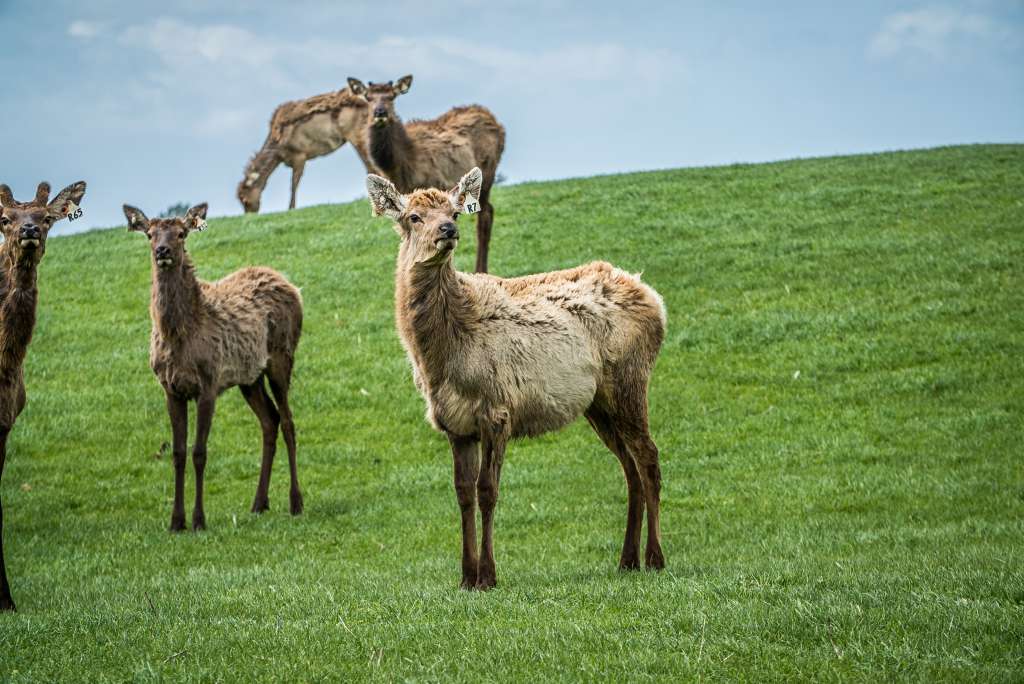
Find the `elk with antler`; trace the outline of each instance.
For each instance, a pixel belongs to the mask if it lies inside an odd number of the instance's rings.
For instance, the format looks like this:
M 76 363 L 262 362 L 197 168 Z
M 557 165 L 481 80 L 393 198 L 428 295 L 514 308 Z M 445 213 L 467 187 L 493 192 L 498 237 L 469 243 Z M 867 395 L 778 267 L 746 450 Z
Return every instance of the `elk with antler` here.
M 50 185 L 44 182 L 39 184 L 34 200 L 27 202 L 16 202 L 8 185 L 0 185 L 0 226 L 5 240 L 0 247 L 0 478 L 6 458 L 6 445 L 9 434 L 26 403 L 23 366 L 35 324 L 38 295 L 37 286 L 37 270 L 45 251 L 48 234 L 53 225 L 75 211 L 86 190 L 85 181 L 69 185 L 50 202 Z M 3 511 L 0 503 L 0 610 L 16 610 L 11 594 L 3 554 Z

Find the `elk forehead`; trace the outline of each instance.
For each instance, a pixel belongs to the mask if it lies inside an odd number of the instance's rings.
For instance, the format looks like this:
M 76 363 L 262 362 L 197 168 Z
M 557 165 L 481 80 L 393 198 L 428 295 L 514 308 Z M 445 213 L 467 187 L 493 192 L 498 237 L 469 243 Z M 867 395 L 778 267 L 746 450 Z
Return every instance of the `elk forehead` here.
M 407 214 L 419 212 L 424 213 L 437 209 L 448 210 L 452 210 L 451 200 L 447 194 L 437 189 L 428 189 L 424 190 L 417 190 L 408 196 Z

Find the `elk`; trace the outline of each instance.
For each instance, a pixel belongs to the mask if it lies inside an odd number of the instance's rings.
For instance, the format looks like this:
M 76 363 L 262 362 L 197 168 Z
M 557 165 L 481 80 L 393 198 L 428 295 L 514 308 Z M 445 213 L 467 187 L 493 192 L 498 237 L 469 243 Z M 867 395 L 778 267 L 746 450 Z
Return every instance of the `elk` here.
M 8 185 L 0 185 L 0 227 L 4 240 L 0 248 L 0 356 L 0 479 L 5 465 L 7 439 L 18 417 L 26 405 L 23 365 L 35 325 L 38 296 L 37 283 L 38 266 L 45 253 L 48 234 L 53 225 L 74 212 L 85 194 L 86 182 L 77 182 L 63 189 L 53 200 L 49 201 L 50 185 L 44 181 L 38 185 L 34 199 L 29 202 L 17 202 Z M 0 611 L 13 611 L 17 608 L 11 594 L 3 553 L 3 510 L 0 502 Z
M 357 79 L 348 78 L 349 90 L 367 102 L 367 142 L 370 162 L 404 194 L 420 188 L 451 187 L 469 168 L 478 167 L 483 171 L 483 181 L 472 201 L 478 202 L 476 272 L 486 272 L 494 212 L 490 197 L 497 167 L 504 149 L 505 130 L 490 111 L 478 105 L 456 107 L 430 121 L 413 121 L 406 125 L 395 114 L 394 99 L 410 90 L 413 76 L 408 75 L 395 82 L 365 85 Z
M 175 488 L 170 531 L 185 530 L 184 494 L 189 400 L 196 403 L 195 439 L 192 454 L 196 483 L 192 529 L 205 530 L 203 489 L 208 440 L 216 399 L 224 391 L 236 385 L 261 424 L 263 441 L 262 465 L 252 511 L 257 514 L 269 509 L 268 489 L 279 427 L 287 447 L 290 472 L 290 509 L 293 516 L 302 513 L 303 501 L 297 476 L 295 428 L 288 400 L 294 357 L 301 333 L 303 309 L 300 291 L 278 272 L 265 267 L 247 267 L 214 282 L 198 280 L 185 243 L 190 233 L 206 228 L 206 203 L 191 207 L 184 217 L 151 220 L 138 208 L 124 205 L 129 231 L 141 232 L 149 239 L 152 259 L 150 366 L 164 390 L 171 427 Z M 269 397 L 263 379 L 267 378 L 274 400 Z
M 620 569 L 639 569 L 639 545 L 645 505 L 647 512 L 646 568 L 662 569 L 665 563 L 660 541 L 660 454 L 649 432 L 647 394 L 650 375 L 665 334 L 666 314 L 661 297 L 637 277 L 600 261 L 570 269 L 510 279 L 457 272 L 451 258 L 460 238 L 456 220 L 466 208 L 467 198 L 481 196 L 482 171 L 475 167 L 450 190 L 427 189 L 403 195 L 390 180 L 371 174 L 366 182 L 374 213 L 392 218 L 401 240 L 397 260 L 395 292 L 396 327 L 412 367 L 414 382 L 426 401 L 428 422 L 448 438 L 454 461 L 454 485 L 462 519 L 462 587 L 486 590 L 497 584 L 493 547 L 493 521 L 506 445 L 512 439 L 537 436 L 566 426 L 582 414 L 620 462 L 628 485 L 628 513 Z M 476 550 L 476 508 L 479 504 L 483 529 L 479 556 Z
M 318 95 L 302 100 L 286 102 L 276 108 L 270 121 L 268 134 L 260 150 L 255 153 L 248 163 L 237 189 L 237 196 L 247 214 L 259 212 L 262 192 L 272 172 L 282 163 L 292 169 L 289 209 L 295 209 L 298 188 L 307 160 L 330 154 L 349 141 L 370 173 L 374 171 L 369 162 L 365 141 L 365 100 L 352 94 L 345 88 L 338 91 Z

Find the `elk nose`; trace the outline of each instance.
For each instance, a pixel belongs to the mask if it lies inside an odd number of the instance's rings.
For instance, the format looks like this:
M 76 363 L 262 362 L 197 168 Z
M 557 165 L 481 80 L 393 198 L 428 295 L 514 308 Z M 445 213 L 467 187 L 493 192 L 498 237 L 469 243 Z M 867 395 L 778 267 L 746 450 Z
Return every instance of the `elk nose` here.
M 444 239 L 449 239 L 458 238 L 458 231 L 456 226 L 452 223 L 448 223 L 441 226 L 441 234 Z
M 39 228 L 33 224 L 27 224 L 21 227 L 20 234 L 21 239 L 39 239 L 41 235 L 41 232 Z
M 381 106 L 379 106 L 374 109 L 373 114 L 374 118 L 385 118 L 387 115 L 387 109 Z
M 155 250 L 155 255 L 158 259 L 170 257 L 170 248 L 166 246 L 160 245 Z

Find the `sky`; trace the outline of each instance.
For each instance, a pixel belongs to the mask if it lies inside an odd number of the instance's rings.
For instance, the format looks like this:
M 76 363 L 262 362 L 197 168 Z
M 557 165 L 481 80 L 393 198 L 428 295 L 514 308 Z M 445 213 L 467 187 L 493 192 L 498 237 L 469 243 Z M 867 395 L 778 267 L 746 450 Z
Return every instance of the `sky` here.
M 1024 142 L 1024 0 L 803 2 L 574 2 L 555 0 L 388 2 L 382 0 L 261 2 L 108 0 L 33 2 L 0 0 L 0 108 L 0 181 L 11 186 L 17 198 L 30 197 L 41 179 L 58 188 L 80 179 L 88 182 L 83 218 L 55 232 L 124 224 L 121 204 L 134 204 L 153 216 L 175 203 L 208 201 L 212 217 L 242 213 L 234 192 L 248 158 L 262 143 L 275 105 L 344 87 L 348 76 L 380 82 L 413 73 L 413 87 L 395 103 L 404 120 L 435 117 L 454 105 L 480 103 L 491 109 L 508 130 L 500 171 L 509 183 L 650 169 L 713 165 L 981 142 Z M 350 145 L 307 164 L 299 195 L 300 207 L 365 197 L 365 171 Z M 267 184 L 261 211 L 280 211 L 287 207 L 290 171 L 282 165 Z

